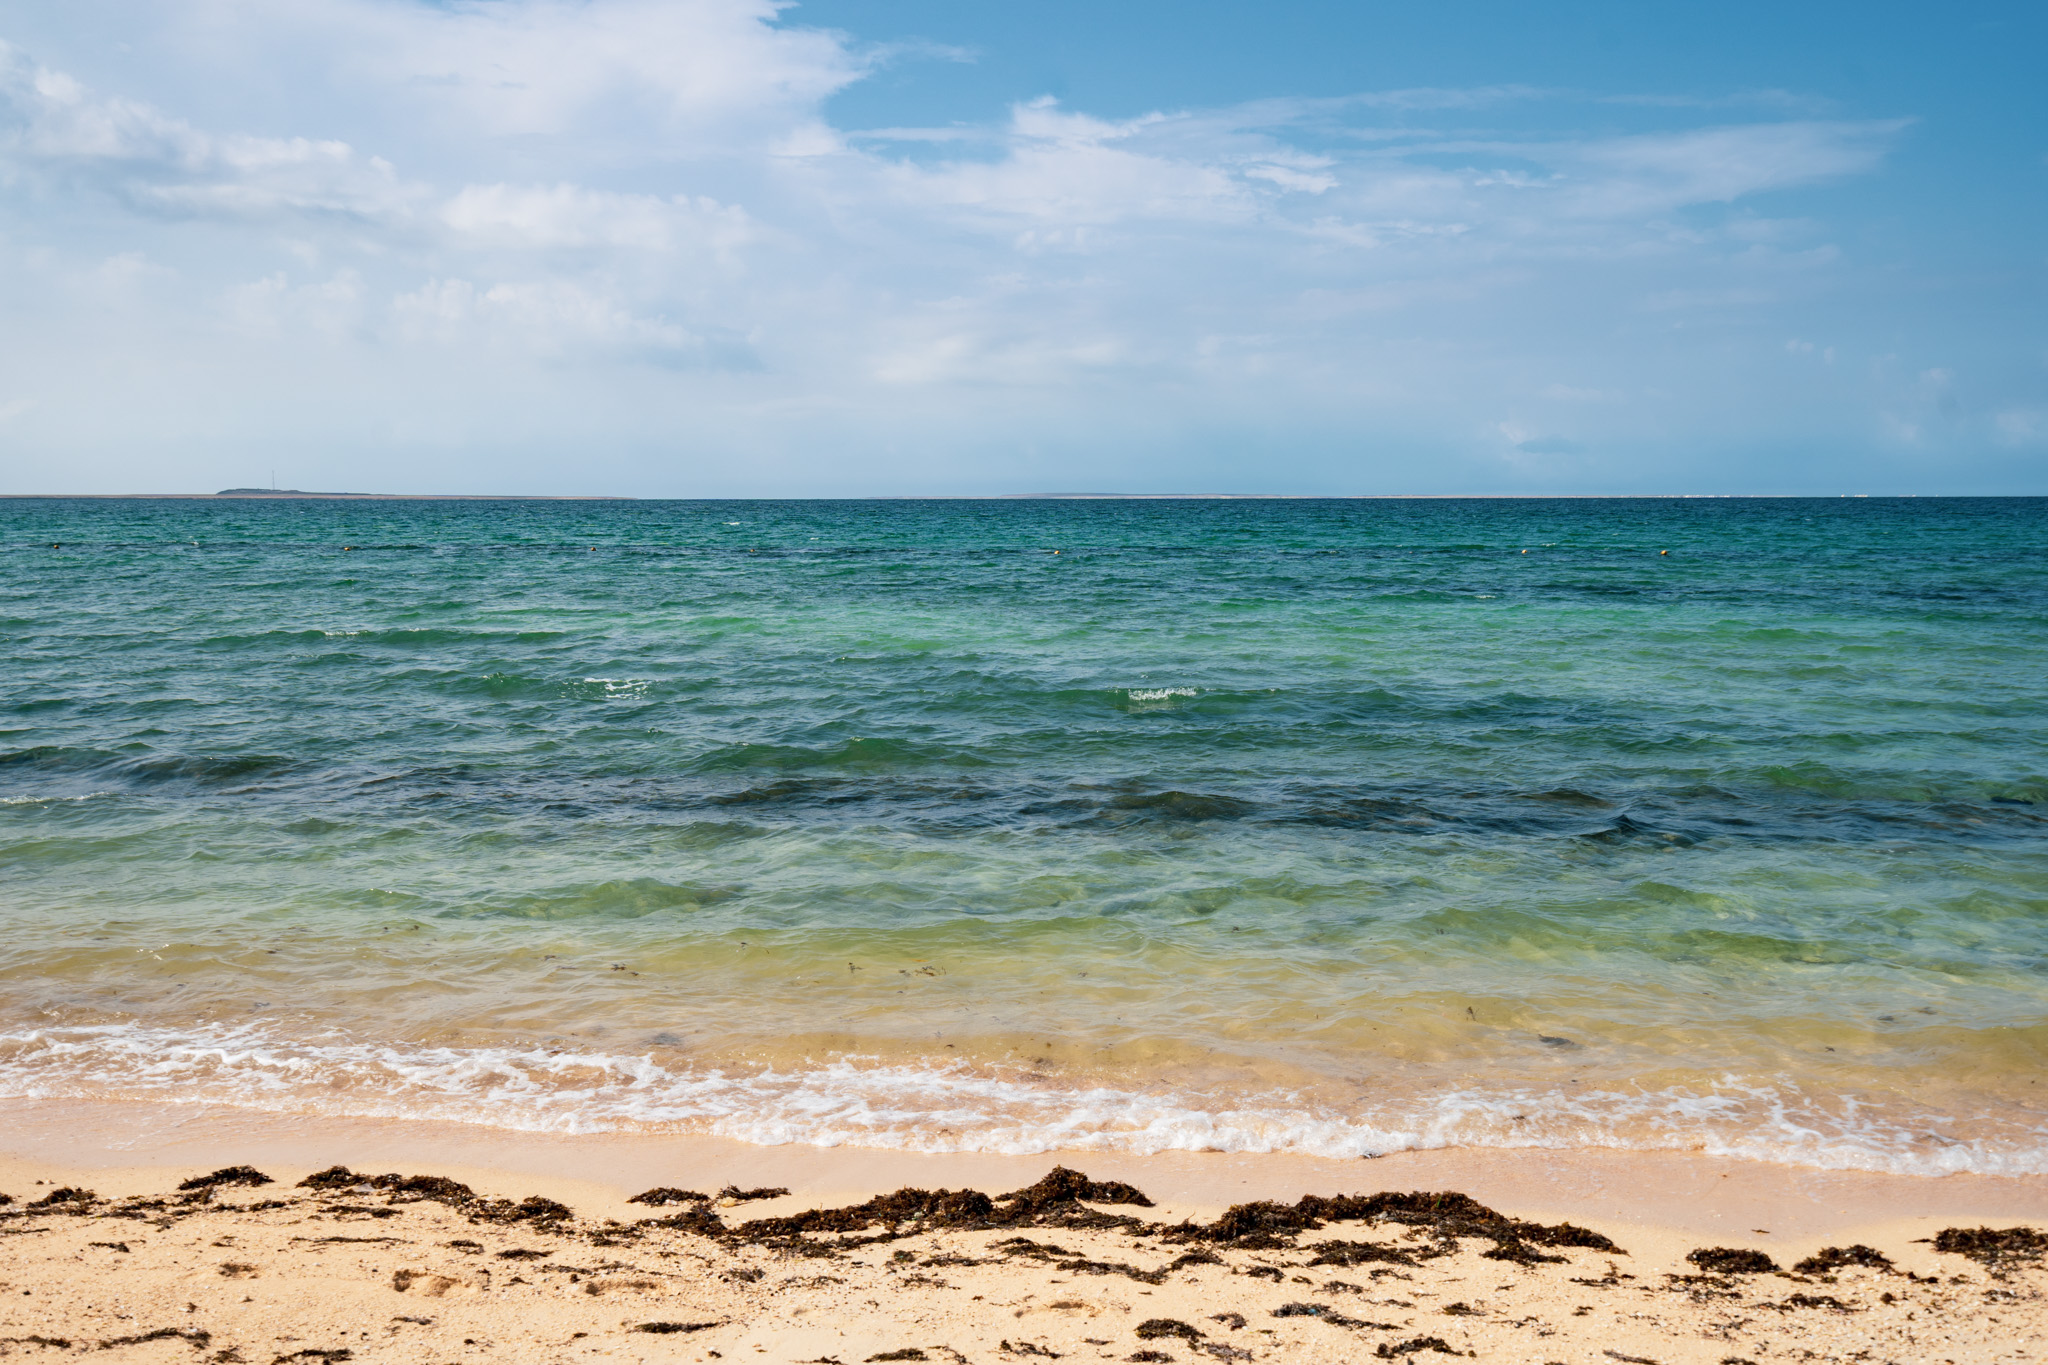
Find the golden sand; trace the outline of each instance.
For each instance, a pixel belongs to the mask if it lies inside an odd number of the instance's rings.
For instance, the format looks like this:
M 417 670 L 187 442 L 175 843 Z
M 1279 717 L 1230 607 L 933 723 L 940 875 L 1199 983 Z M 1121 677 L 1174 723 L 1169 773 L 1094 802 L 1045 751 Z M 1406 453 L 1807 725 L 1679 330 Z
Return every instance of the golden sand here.
M 1099 1198 L 995 1201 L 980 1213 L 913 1199 L 800 1227 L 756 1222 L 859 1202 L 896 1186 L 848 1182 L 916 1171 L 915 1185 L 1009 1194 L 1045 1175 L 1055 1161 L 683 1145 L 623 1148 L 615 1141 L 467 1134 L 472 1164 L 447 1159 L 464 1134 L 387 1125 L 294 1124 L 257 1135 L 232 1116 L 147 1115 L 74 1106 L 15 1106 L 0 1181 L 0 1353 L 205 1362 L 433 1361 L 951 1362 L 1488 1360 L 1510 1362 L 2037 1361 L 2048 1355 L 2048 1270 L 2024 1249 L 1987 1255 L 1943 1229 L 2048 1225 L 2040 1180 L 1902 1181 L 1673 1158 L 1460 1152 L 1339 1164 L 1210 1155 L 1064 1162 L 1145 1190 L 1152 1206 Z M 1299 1195 L 1448 1189 L 1453 1174 L 1480 1205 L 1441 1201 L 1442 1217 L 1398 1201 L 1373 1217 L 1300 1217 Z M 237 1140 L 268 1183 L 206 1182 L 216 1165 L 179 1162 L 222 1140 Z M 790 1194 L 744 1200 L 719 1194 L 779 1174 Z M 628 1202 L 653 1184 L 686 1187 L 711 1199 Z M 313 1147 L 355 1168 L 309 1186 Z M 1692 1252 L 1760 1251 L 1776 1269 L 1748 1268 Z M 1227 1204 L 1274 1203 L 1230 1219 Z M 68 1160 L 50 1150 L 70 1124 Z

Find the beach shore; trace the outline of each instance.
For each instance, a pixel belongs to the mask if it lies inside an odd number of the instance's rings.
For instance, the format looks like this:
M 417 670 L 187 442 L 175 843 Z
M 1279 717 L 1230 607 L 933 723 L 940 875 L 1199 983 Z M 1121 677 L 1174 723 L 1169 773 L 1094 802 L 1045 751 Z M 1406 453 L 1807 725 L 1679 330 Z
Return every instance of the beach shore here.
M 1929 1179 L 1803 1169 L 1682 1154 L 1450 1150 L 1353 1161 L 1222 1153 L 928 1154 L 652 1136 L 527 1134 L 451 1125 L 292 1117 L 201 1107 L 66 1102 L 8 1103 L 0 1121 L 0 1353 L 38 1356 L 110 1349 L 137 1360 L 280 1361 L 959 1361 L 1475 1359 L 1530 1362 L 2023 1361 L 2048 1355 L 2048 1277 L 2023 1236 L 1988 1246 L 1944 1230 L 2048 1225 L 2048 1179 L 1969 1176 Z M 868 1201 L 905 1188 L 985 1191 L 994 1202 Z M 1301 1205 L 1302 1197 L 1419 1192 L 1467 1198 Z M 1055 1166 L 1085 1172 L 1092 1185 L 1043 1183 Z M 708 1196 L 635 1203 L 632 1196 L 659 1188 Z

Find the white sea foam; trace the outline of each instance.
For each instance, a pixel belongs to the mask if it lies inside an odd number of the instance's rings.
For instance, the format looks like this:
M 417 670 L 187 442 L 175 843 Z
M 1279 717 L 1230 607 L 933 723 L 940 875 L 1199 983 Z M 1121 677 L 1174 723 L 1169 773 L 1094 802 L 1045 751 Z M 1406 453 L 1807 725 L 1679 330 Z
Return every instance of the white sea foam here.
M 586 684 L 602 685 L 607 699 L 641 698 L 653 684 L 653 679 L 624 679 L 590 676 L 580 680 Z
M 1176 697 L 1192 697 L 1198 695 L 1197 689 L 1190 687 L 1168 687 L 1152 689 L 1128 689 L 1126 693 L 1129 700 L 1136 702 L 1156 702 L 1169 700 Z
M 1101 1085 L 1075 1085 L 954 1065 L 891 1065 L 842 1060 L 792 1070 L 677 1067 L 645 1055 L 524 1048 L 399 1047 L 339 1035 L 288 1041 L 258 1026 L 182 1031 L 133 1025 L 27 1029 L 0 1035 L 0 1098 L 102 1098 L 233 1105 L 270 1112 L 455 1121 L 531 1132 L 698 1132 L 762 1144 L 853 1145 L 933 1152 L 982 1151 L 1030 1155 L 1058 1150 L 1288 1152 L 1338 1158 L 1453 1146 L 1678 1150 L 1821 1167 L 1917 1174 L 2048 1174 L 2048 1131 L 2018 1126 L 1965 1139 L 1942 1137 L 1939 1115 L 1878 1115 L 1852 1103 L 1819 1100 L 1790 1086 L 1727 1082 L 1706 1091 L 1452 1091 L 1338 1108 L 1286 1093 L 1209 1093 Z

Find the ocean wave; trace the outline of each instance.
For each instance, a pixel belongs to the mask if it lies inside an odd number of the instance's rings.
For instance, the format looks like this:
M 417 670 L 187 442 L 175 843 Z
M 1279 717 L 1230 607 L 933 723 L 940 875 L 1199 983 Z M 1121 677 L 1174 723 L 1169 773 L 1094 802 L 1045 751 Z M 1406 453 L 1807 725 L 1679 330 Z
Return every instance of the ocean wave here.
M 1077 1084 L 957 1062 L 906 1065 L 846 1059 L 798 1067 L 740 1069 L 669 1064 L 650 1053 L 580 1051 L 550 1046 L 482 1048 L 390 1045 L 333 1032 L 313 1039 L 285 1039 L 260 1026 L 181 1030 L 139 1025 L 103 1025 L 0 1032 L 0 1099 L 78 1098 L 227 1105 L 271 1113 L 448 1121 L 520 1131 L 701 1133 L 765 1145 L 859 1146 L 927 1152 L 1045 1153 L 1059 1151 L 1290 1153 L 1344 1159 L 1452 1147 L 1679 1151 L 1834 1169 L 1913 1174 L 2048 1175 L 2048 1130 L 2014 1123 L 1956 1137 L 1942 1114 L 1879 1110 L 1850 1099 L 1732 1078 L 1702 1089 L 1567 1091 L 1562 1088 L 1452 1089 L 1344 1106 L 1316 1102 L 1297 1091 L 1211 1092 L 1098 1082 Z

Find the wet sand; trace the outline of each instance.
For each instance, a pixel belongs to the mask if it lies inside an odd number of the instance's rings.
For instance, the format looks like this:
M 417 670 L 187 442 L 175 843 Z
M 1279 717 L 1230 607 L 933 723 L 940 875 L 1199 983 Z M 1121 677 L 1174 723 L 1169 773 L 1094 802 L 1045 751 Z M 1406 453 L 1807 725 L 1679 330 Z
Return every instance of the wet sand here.
M 2048 1271 L 2024 1249 L 1984 1254 L 1944 1229 L 2048 1224 L 2048 1180 L 1869 1176 L 1665 1155 L 1457 1151 L 1348 1162 L 1229 1154 L 949 1156 L 644 1137 L 529 1135 L 443 1125 L 289 1119 L 237 1111 L 61 1102 L 0 1108 L 0 1309 L 0 1353 L 42 1356 L 114 1349 L 125 1358 L 191 1361 L 762 1361 L 1429 1360 L 1714 1362 L 1783 1360 L 2026 1361 L 2048 1356 Z M 860 1204 L 905 1186 L 1021 1196 L 988 1203 L 908 1199 L 796 1223 L 759 1222 Z M 1301 1196 L 1458 1191 L 1470 1199 L 1300 1206 Z M 269 1182 L 183 1185 L 236 1165 L 256 1168 Z M 1087 1172 L 1095 1186 L 1041 1184 L 1055 1165 Z M 659 1186 L 710 1197 L 628 1202 Z M 1762 1254 L 1764 1260 L 1687 1257 L 1711 1249 Z M 1121 1181 L 1154 1202 L 1124 1203 Z M 725 1190 L 789 1193 L 732 1200 Z M 337 1163 L 350 1171 L 300 1183 Z

